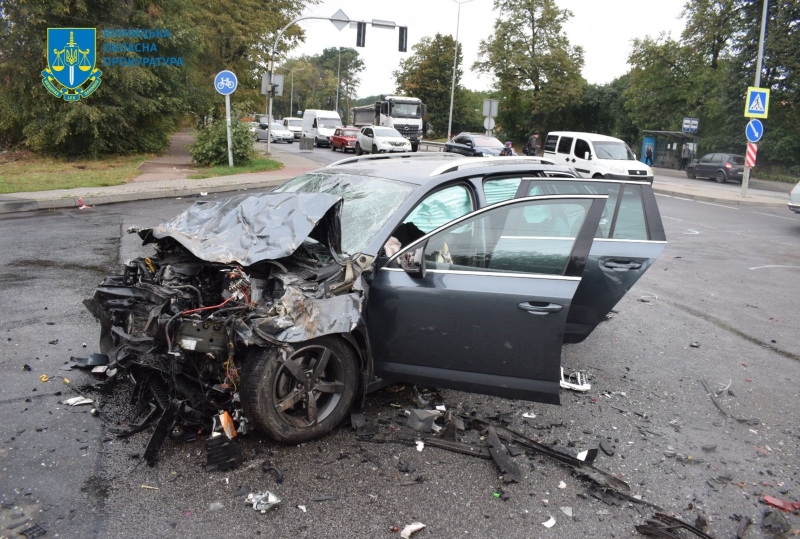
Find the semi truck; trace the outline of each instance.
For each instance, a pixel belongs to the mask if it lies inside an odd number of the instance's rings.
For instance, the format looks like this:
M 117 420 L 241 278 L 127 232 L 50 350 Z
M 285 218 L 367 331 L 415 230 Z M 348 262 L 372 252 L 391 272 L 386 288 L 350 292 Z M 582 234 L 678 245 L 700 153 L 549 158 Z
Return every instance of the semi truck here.
M 361 127 L 369 125 L 375 125 L 392 127 L 398 131 L 411 142 L 412 151 L 417 152 L 422 135 L 422 118 L 427 114 L 426 105 L 418 98 L 381 94 L 380 100 L 371 105 L 355 107 L 350 111 L 354 126 Z

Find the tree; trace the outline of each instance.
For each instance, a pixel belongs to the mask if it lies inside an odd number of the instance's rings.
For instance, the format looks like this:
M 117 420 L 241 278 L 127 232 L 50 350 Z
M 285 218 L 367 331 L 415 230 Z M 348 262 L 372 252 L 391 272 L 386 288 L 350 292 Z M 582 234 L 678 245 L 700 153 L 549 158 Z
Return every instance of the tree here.
M 240 88 L 233 97 L 233 102 L 245 111 L 253 103 L 264 102 L 258 91 L 267 48 L 266 43 L 284 25 L 301 11 L 307 2 L 302 0 L 215 2 L 197 3 L 190 0 L 127 0 L 123 2 L 99 0 L 0 0 L 0 145 L 22 144 L 35 151 L 64 156 L 161 152 L 167 148 L 170 135 L 187 113 L 223 115 L 224 102 L 212 87 L 213 74 L 225 67 L 238 74 Z M 47 63 L 45 52 L 47 28 L 68 28 L 72 27 L 97 28 L 97 57 L 114 56 L 132 60 L 152 56 L 181 58 L 184 66 L 98 66 L 102 72 L 102 83 L 92 95 L 75 103 L 68 103 L 51 96 L 39 81 Z M 149 41 L 139 38 L 103 37 L 103 29 L 169 29 L 171 38 L 156 40 L 158 54 L 146 52 L 103 53 L 103 46 Z M 299 29 L 293 28 L 280 47 L 284 51 L 302 37 Z
M 338 111 L 346 124 L 349 123 L 349 112 L 351 100 L 355 99 L 357 89 L 360 83 L 360 74 L 364 69 L 364 63 L 359 57 L 357 50 L 352 48 L 326 48 L 315 60 L 321 69 L 325 69 L 334 75 L 338 73 L 339 85 L 339 100 Z
M 582 94 L 584 81 L 580 74 L 583 64 L 583 51 L 581 47 L 571 46 L 561 27 L 573 14 L 568 10 L 559 10 L 554 0 L 494 0 L 494 9 L 500 13 L 495 21 L 493 35 L 480 43 L 480 60 L 473 65 L 475 69 L 494 76 L 496 80 L 496 89 L 503 99 L 498 122 L 503 125 L 505 132 L 519 139 L 525 138 L 532 128 L 540 126 L 545 120 L 546 115 L 556 113 L 579 101 Z
M 401 62 L 399 68 L 393 73 L 396 83 L 396 90 L 398 94 L 419 98 L 427 105 L 428 113 L 426 120 L 428 129 L 434 133 L 441 135 L 447 135 L 450 106 L 451 85 L 453 80 L 453 68 L 455 41 L 452 36 L 437 33 L 433 38 L 425 37 L 412 47 L 413 54 Z M 460 84 L 461 74 L 462 52 L 459 47 L 455 78 L 453 117 L 453 134 L 460 132 L 465 125 L 464 119 L 467 113 L 467 107 L 463 88 Z

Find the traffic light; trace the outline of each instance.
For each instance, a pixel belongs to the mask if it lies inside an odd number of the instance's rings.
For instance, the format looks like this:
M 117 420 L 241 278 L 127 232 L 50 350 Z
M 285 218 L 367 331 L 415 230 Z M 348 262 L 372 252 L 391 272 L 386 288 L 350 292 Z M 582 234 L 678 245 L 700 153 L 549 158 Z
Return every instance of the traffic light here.
M 400 26 L 399 29 L 399 49 L 398 47 L 399 52 L 407 52 L 407 27 Z
M 356 47 L 364 47 L 365 43 L 366 23 L 364 22 L 357 22 L 357 40 Z

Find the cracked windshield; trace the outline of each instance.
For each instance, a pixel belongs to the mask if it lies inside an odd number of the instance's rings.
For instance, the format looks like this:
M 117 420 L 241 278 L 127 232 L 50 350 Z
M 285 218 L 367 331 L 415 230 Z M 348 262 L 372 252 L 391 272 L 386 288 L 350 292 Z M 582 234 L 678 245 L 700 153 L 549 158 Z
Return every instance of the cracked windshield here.
M 342 249 L 345 254 L 354 254 L 360 251 L 383 225 L 412 191 L 414 186 L 390 180 L 344 174 L 312 174 L 301 175 L 275 191 L 282 192 L 326 193 L 342 197 L 344 201 L 341 218 L 342 236 Z

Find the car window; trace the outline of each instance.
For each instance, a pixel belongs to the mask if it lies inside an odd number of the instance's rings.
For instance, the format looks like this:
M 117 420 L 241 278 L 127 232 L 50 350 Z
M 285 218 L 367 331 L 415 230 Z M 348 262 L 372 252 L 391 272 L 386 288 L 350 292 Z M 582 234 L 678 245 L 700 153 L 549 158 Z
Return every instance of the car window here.
M 723 156 L 720 154 L 714 154 L 712 157 L 711 162 L 714 163 L 721 163 L 723 160 Z
M 555 152 L 557 144 L 558 139 L 558 135 L 548 135 L 545 142 L 544 147 L 544 151 L 549 152 Z
M 338 129 L 334 132 L 334 136 L 341 136 L 342 132 L 340 129 Z
M 557 148 L 558 153 L 569 154 L 571 149 L 573 138 L 571 137 L 564 137 L 562 136 L 558 144 L 558 150 Z
M 459 136 L 454 139 L 454 143 L 459 144 L 464 144 L 467 142 L 467 138 L 463 136 Z
M 709 162 L 713 156 L 713 154 L 706 154 L 699 160 L 702 162 Z
M 543 194 L 578 195 L 608 195 L 595 236 L 599 238 L 608 238 L 610 232 L 614 214 L 620 190 L 620 184 L 603 182 L 559 181 L 536 180 L 531 182 L 527 196 L 537 196 Z
M 591 158 L 591 148 L 589 144 L 585 140 L 581 139 L 576 139 L 574 148 L 574 152 L 573 152 L 575 156 L 581 159 L 585 159 L 585 154 L 589 154 Z
M 744 165 L 745 163 L 745 158 L 741 156 L 730 156 L 729 159 L 730 162 L 735 165 Z
M 616 221 L 613 225 L 613 231 L 612 235 L 613 239 L 644 240 L 648 240 L 648 236 L 646 223 L 643 206 L 641 188 L 638 186 L 626 185 L 623 192 Z
M 404 221 L 404 224 L 412 223 L 423 232 L 427 234 L 451 221 L 469 213 L 474 210 L 473 200 L 467 187 L 462 185 L 455 185 L 432 193 L 416 206 Z
M 428 239 L 425 251 L 426 268 L 433 270 L 448 270 L 474 272 L 488 272 L 563 275 L 577 236 L 589 210 L 592 200 L 533 200 L 514 204 L 508 204 L 489 210 L 436 233 Z
M 341 136 L 349 137 L 353 137 L 357 136 L 358 132 L 357 130 L 345 130 L 341 132 Z
M 495 204 L 515 197 L 518 188 L 522 178 L 501 178 L 499 179 L 491 179 L 484 181 L 483 187 L 487 205 Z
M 259 129 L 265 130 L 267 129 L 267 125 L 265 124 L 259 124 Z

